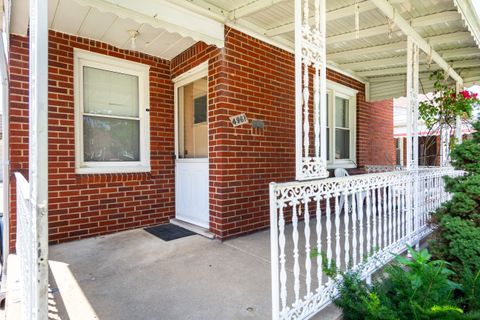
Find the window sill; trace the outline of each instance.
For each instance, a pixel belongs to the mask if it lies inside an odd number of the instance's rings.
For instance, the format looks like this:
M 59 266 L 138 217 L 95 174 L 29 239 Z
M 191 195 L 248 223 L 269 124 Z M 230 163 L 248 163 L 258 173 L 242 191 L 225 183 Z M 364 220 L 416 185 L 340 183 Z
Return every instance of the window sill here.
M 151 172 L 151 167 L 146 165 L 124 166 L 119 166 L 111 165 L 113 166 L 90 167 L 77 167 L 75 171 L 77 175 L 78 174 L 107 174 L 128 173 L 136 173 Z
M 327 164 L 327 169 L 335 169 L 339 168 L 352 169 L 357 168 L 357 165 L 352 161 L 345 161 L 347 162 L 333 163 Z

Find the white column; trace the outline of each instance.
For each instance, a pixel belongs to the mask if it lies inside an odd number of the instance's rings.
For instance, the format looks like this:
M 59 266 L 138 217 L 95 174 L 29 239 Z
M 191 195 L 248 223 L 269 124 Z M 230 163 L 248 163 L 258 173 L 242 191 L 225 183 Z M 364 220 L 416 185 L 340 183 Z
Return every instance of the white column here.
M 301 8 L 302 4 L 302 0 L 295 0 L 295 47 L 295 132 L 296 154 L 296 180 L 301 180 L 303 175 L 302 173 L 303 165 L 303 135 L 302 122 L 303 118 L 302 113 L 303 100 L 302 93 L 302 21 L 302 12 Z
M 419 72 L 419 50 L 417 46 L 410 37 L 408 37 L 407 46 L 407 97 L 408 101 L 407 106 L 407 152 L 406 166 L 408 170 L 418 169 L 418 94 Z
M 450 152 L 450 130 L 446 125 L 442 125 L 440 128 L 440 166 L 449 166 L 450 164 L 449 154 Z
M 327 125 L 326 110 L 326 0 L 314 0 L 314 23 L 310 26 L 309 0 L 295 0 L 295 101 L 296 155 L 296 180 L 303 180 L 328 177 L 326 166 L 326 129 Z M 313 93 L 310 92 L 309 83 L 313 83 Z M 313 123 L 309 120 L 313 114 Z M 310 111 L 311 103 L 313 107 L 313 112 Z M 308 70 L 313 70 L 313 76 Z
M 462 123 L 461 118 L 462 117 L 458 116 L 456 118 L 456 132 L 455 130 L 456 141 L 457 143 L 461 143 L 462 141 Z M 463 88 L 463 83 L 459 82 L 456 82 L 456 94 L 458 95 Z
M 38 237 L 35 244 L 38 254 L 36 291 L 38 304 L 34 306 L 32 311 L 37 315 L 36 319 L 43 320 L 48 318 L 48 218 L 47 213 L 48 209 L 48 5 L 45 1 L 37 0 L 30 0 L 30 21 L 29 82 L 29 176 L 31 215 L 37 230 Z
M 418 94 L 419 72 L 419 49 L 411 37 L 408 37 L 407 44 L 407 97 L 408 101 L 407 108 L 407 163 L 406 161 L 407 170 L 411 171 L 411 176 L 412 180 L 407 184 L 406 202 L 407 234 L 411 234 L 418 230 L 419 213 L 418 206 L 419 201 L 418 192 L 418 105 Z

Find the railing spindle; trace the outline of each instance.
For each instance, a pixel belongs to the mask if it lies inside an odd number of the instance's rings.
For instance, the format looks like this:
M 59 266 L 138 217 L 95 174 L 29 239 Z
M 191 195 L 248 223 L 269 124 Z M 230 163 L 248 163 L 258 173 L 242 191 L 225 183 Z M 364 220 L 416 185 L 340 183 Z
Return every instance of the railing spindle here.
M 379 187 L 377 190 L 377 194 L 378 220 L 378 247 L 380 251 L 382 248 L 382 239 L 383 235 L 382 231 L 383 231 L 382 227 L 382 223 L 383 217 L 382 218 L 383 213 L 382 208 L 382 199 L 381 190 Z
M 310 241 L 310 215 L 308 206 L 309 204 L 308 198 L 304 198 L 304 223 L 305 229 L 304 227 L 305 237 L 305 264 L 306 278 L 305 276 L 306 291 L 307 295 L 311 295 L 311 259 L 310 252 L 311 254 Z
M 357 254 L 358 250 L 357 243 L 357 232 L 356 228 L 357 216 L 357 206 L 356 199 L 357 193 L 353 191 L 352 196 L 352 252 L 353 266 L 356 266 L 357 262 Z
M 340 216 L 339 199 L 339 195 L 335 193 L 335 220 L 336 240 L 335 252 L 336 254 L 336 263 L 338 268 L 342 267 L 341 266 L 341 260 L 340 239 Z
M 344 197 L 345 197 L 344 206 L 344 233 L 345 235 L 344 250 L 345 266 L 346 270 L 349 266 L 350 260 L 350 249 L 349 228 L 349 221 L 350 217 L 349 204 L 349 196 L 347 192 L 345 192 Z
M 283 206 L 280 206 L 279 211 L 279 220 L 278 224 L 279 228 L 279 241 L 280 253 L 279 257 L 280 265 L 280 295 L 282 307 L 282 311 L 286 308 L 287 302 L 287 282 L 286 263 L 285 244 L 286 246 L 285 227 L 285 222 L 284 215 Z
M 387 240 L 388 242 L 388 216 L 387 197 L 387 187 L 386 185 L 382 188 L 383 190 L 383 235 L 383 239 L 384 247 L 387 247 L 388 245 Z
M 367 189 L 366 194 L 366 209 L 367 223 L 366 221 L 367 227 L 367 232 L 366 236 L 367 246 L 366 245 L 367 253 L 367 257 L 369 257 L 371 253 L 371 218 L 371 209 L 372 209 L 370 196 L 371 192 L 371 190 Z
M 316 222 L 317 244 L 317 272 L 318 288 L 320 288 L 322 284 L 322 278 L 323 274 L 322 269 L 322 227 L 321 204 L 321 196 L 319 196 L 315 198 L 316 204 Z
M 376 193 L 376 189 L 371 189 L 372 195 L 372 218 L 373 232 L 372 246 L 373 252 L 375 252 L 379 246 L 378 247 L 377 234 L 377 212 Z
M 293 230 L 292 234 L 293 246 L 293 254 L 294 264 L 293 268 L 294 278 L 294 284 L 295 304 L 300 300 L 300 274 L 299 257 L 298 240 L 299 238 L 298 227 L 297 202 L 293 203 L 292 224 Z
M 333 252 L 332 251 L 332 243 L 331 228 L 332 224 L 331 223 L 331 206 L 330 202 L 331 200 L 330 196 L 326 196 L 326 222 L 327 242 L 327 258 L 328 266 L 330 267 L 331 265 Z

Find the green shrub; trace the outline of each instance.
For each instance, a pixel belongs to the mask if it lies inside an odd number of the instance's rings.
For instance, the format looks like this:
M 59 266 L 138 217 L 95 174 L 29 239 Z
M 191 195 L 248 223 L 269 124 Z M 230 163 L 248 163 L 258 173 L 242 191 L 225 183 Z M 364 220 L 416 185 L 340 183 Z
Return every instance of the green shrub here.
M 437 258 L 442 259 L 451 263 L 451 267 L 455 272 L 455 279 L 461 283 L 465 289 L 463 293 L 458 299 L 462 301 L 463 309 L 471 311 L 480 311 L 480 300 L 478 275 L 480 271 L 480 120 L 473 125 L 476 130 L 472 139 L 466 140 L 454 148 L 451 153 L 452 165 L 456 168 L 464 171 L 466 175 L 454 178 L 445 177 L 445 189 L 452 194 L 452 199 L 444 204 L 434 215 L 434 221 L 438 226 L 433 238 L 429 243 L 433 255 Z
M 474 222 L 457 217 L 448 215 L 443 215 L 440 219 L 439 224 L 441 227 L 441 231 L 437 233 L 435 238 L 430 242 L 430 246 L 436 257 L 451 262 L 454 270 L 458 272 L 458 275 L 462 275 L 465 268 L 469 269 L 471 273 L 480 270 L 480 228 L 476 227 Z
M 477 315 L 464 313 L 454 295 L 458 291 L 462 289 L 461 285 L 449 279 L 454 274 L 448 267 L 448 263 L 441 260 L 431 260 L 431 256 L 426 249 L 416 252 L 410 247 L 411 260 L 401 256 L 396 256 L 396 262 L 386 267 L 384 276 L 370 285 L 361 280 L 358 272 L 336 272 L 334 265 L 326 268 L 329 275 L 340 274 L 340 278 L 336 279 L 340 296 L 333 301 L 343 312 L 343 319 L 347 320 L 360 319 L 401 319 L 475 319 Z

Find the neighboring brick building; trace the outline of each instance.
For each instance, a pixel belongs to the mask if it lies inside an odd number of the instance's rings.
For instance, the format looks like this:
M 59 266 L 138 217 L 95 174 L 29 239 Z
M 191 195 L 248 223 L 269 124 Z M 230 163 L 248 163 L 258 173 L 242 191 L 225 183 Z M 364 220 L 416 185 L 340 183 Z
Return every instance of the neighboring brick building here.
M 174 79 L 208 60 L 207 95 L 207 122 L 208 142 L 194 142 L 208 146 L 208 196 L 209 230 L 221 239 L 269 227 L 268 183 L 293 180 L 295 174 L 294 82 L 294 60 L 292 54 L 233 29 L 225 28 L 225 47 L 221 49 L 199 42 L 169 61 L 134 51 L 124 50 L 100 42 L 51 31 L 49 41 L 49 225 L 50 242 L 55 243 L 167 222 L 176 214 L 175 177 L 175 160 L 172 156 L 176 152 Z M 77 161 L 76 136 L 75 63 L 74 48 L 148 65 L 149 131 L 149 169 L 144 172 L 79 173 Z M 344 167 L 361 169 L 368 164 L 393 164 L 395 160 L 395 147 L 392 143 L 393 129 L 393 100 L 371 103 L 365 101 L 365 84 L 329 69 L 326 76 L 330 81 L 330 98 L 345 124 L 330 126 L 340 147 L 330 146 L 330 154 L 343 160 L 335 163 Z M 28 170 L 28 38 L 12 35 L 10 41 L 10 150 L 11 172 L 19 171 L 26 175 Z M 262 120 L 263 128 L 253 129 L 251 124 L 233 127 L 229 117 L 244 113 L 249 120 Z M 15 182 L 12 174 L 11 191 L 11 235 L 15 237 Z M 85 113 L 81 119 L 87 127 L 87 118 L 98 116 Z M 194 100 L 194 108 L 201 107 L 201 100 Z M 91 130 L 102 131 L 98 126 Z

